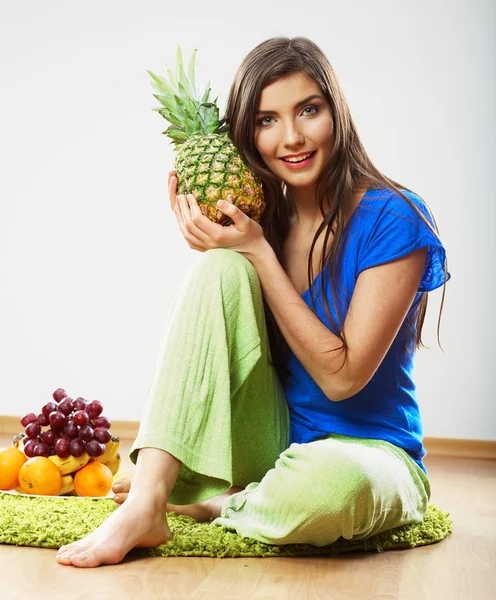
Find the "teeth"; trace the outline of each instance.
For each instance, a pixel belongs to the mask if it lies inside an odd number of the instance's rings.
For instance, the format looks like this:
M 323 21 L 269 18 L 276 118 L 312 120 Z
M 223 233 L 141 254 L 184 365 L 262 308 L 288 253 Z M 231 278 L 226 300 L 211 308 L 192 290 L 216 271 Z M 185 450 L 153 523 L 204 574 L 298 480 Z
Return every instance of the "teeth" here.
M 309 157 L 312 153 L 310 153 L 308 154 L 298 158 L 292 158 L 282 159 L 285 160 L 287 162 L 293 162 L 291 163 L 301 162 Z

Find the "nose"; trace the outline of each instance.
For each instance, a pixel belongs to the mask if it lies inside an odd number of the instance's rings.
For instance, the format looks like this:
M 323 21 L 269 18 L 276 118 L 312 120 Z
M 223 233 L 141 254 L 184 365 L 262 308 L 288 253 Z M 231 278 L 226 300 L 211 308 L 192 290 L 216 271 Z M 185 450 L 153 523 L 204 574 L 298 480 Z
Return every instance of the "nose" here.
M 290 123 L 284 128 L 283 137 L 283 142 L 285 146 L 289 148 L 300 145 L 304 143 L 304 138 L 302 134 L 295 125 L 294 123 Z

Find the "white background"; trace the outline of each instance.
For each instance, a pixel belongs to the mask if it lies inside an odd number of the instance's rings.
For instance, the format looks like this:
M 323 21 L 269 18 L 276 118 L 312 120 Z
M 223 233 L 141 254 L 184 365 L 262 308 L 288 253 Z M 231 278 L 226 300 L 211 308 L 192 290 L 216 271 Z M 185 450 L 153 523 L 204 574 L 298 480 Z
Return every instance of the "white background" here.
M 200 255 L 186 245 L 167 202 L 166 181 L 175 156 L 163 132 L 168 124 L 150 108 L 156 106 L 146 69 L 164 75 L 166 62 L 174 68 L 177 43 L 187 58 L 198 47 L 198 83 L 210 80 L 222 110 L 236 69 L 250 49 L 268 37 L 304 35 L 316 42 L 328 56 L 338 75 L 364 145 L 379 170 L 422 196 L 432 208 L 448 251 L 452 280 L 448 283 L 441 332 L 444 354 L 435 343 L 441 292 L 432 292 L 424 337 L 431 350 L 419 351 L 415 371 L 426 436 L 496 439 L 494 316 L 495 278 L 494 206 L 495 128 L 495 4 L 489 0 L 385 1 L 225 2 L 104 1 L 19 1 L 2 4 L 0 16 L 0 205 L 0 414 L 17 415 L 40 409 L 59 385 L 72 395 L 101 400 L 110 419 L 139 420 L 164 329 L 182 279 Z

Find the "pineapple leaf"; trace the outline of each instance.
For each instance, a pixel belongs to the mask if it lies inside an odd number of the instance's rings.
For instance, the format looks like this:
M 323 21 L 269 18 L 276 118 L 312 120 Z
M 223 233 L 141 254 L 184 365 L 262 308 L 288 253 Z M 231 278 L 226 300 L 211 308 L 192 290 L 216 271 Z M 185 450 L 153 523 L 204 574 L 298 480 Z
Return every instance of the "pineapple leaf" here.
M 182 104 L 186 108 L 187 108 L 191 111 L 196 111 L 198 105 L 188 92 L 184 87 L 180 81 L 179 83 L 179 87 L 180 95 L 183 100 Z
M 168 122 L 172 124 L 177 125 L 177 121 L 175 121 L 173 113 L 169 110 L 166 108 L 162 108 L 164 109 L 156 109 L 159 114 L 165 118 Z
M 194 88 L 195 84 L 195 66 L 197 49 L 194 49 L 194 50 L 191 56 L 188 68 L 188 76 L 191 83 Z
M 182 85 L 184 90 L 188 89 L 187 90 L 187 95 L 194 97 L 195 95 L 195 91 L 192 87 L 184 70 L 182 54 L 179 46 L 178 45 L 177 58 L 177 71 L 176 75 L 178 78 L 178 89 L 180 90 Z
M 209 97 L 211 89 L 210 86 L 210 81 L 207 86 L 207 88 L 200 101 L 200 104 L 203 104 L 209 102 Z
M 166 129 L 163 134 L 168 136 L 174 144 L 181 144 L 187 141 L 190 137 L 187 133 L 172 125 Z
M 205 103 L 200 106 L 199 113 L 201 115 L 205 130 L 209 133 L 216 132 L 218 127 L 219 121 L 219 110 L 215 103 Z
M 178 86 L 178 84 L 177 79 L 175 75 L 169 67 L 166 67 L 167 73 L 170 81 L 174 90 L 177 90 Z
M 179 45 L 178 44 L 176 55 L 176 75 L 179 79 L 180 82 L 180 76 L 180 72 L 183 61 L 181 50 Z
M 224 116 L 219 122 L 219 126 L 217 130 L 217 133 L 228 133 L 229 131 L 229 127 L 225 118 Z
M 171 98 L 168 96 L 163 96 L 155 94 L 152 95 L 160 102 L 160 103 L 163 106 L 168 108 L 170 106 L 171 102 Z
M 161 77 L 156 75 L 150 71 L 147 71 L 150 76 L 153 79 L 150 83 L 153 88 L 162 93 L 165 93 L 169 88 L 168 84 L 167 84 L 166 80 Z
M 211 90 L 209 81 L 207 87 L 203 86 L 196 90 L 195 76 L 197 48 L 193 50 L 188 66 L 188 74 L 186 74 L 181 49 L 178 45 L 176 59 L 176 74 L 166 64 L 167 79 L 148 71 L 151 85 L 159 93 L 153 94 L 161 106 L 151 109 L 157 112 L 170 123 L 170 127 L 163 133 L 171 138 L 176 145 L 183 143 L 197 133 L 209 134 L 219 131 L 219 110 L 216 103 L 218 98 L 213 102 L 209 101 Z
M 188 132 L 193 133 L 200 129 L 198 119 L 196 116 L 196 110 L 193 114 L 186 108 L 184 108 L 184 122 L 186 126 L 185 128 Z

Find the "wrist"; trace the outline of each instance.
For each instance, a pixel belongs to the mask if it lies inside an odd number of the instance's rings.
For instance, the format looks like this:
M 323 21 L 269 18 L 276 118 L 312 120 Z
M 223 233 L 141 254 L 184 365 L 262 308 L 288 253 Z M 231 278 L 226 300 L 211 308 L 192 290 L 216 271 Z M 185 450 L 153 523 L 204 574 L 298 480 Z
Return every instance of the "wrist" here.
M 272 248 L 264 236 L 257 244 L 253 246 L 250 252 L 246 254 L 246 258 L 250 261 L 255 268 L 261 263 L 265 262 L 268 258 L 273 252 Z

